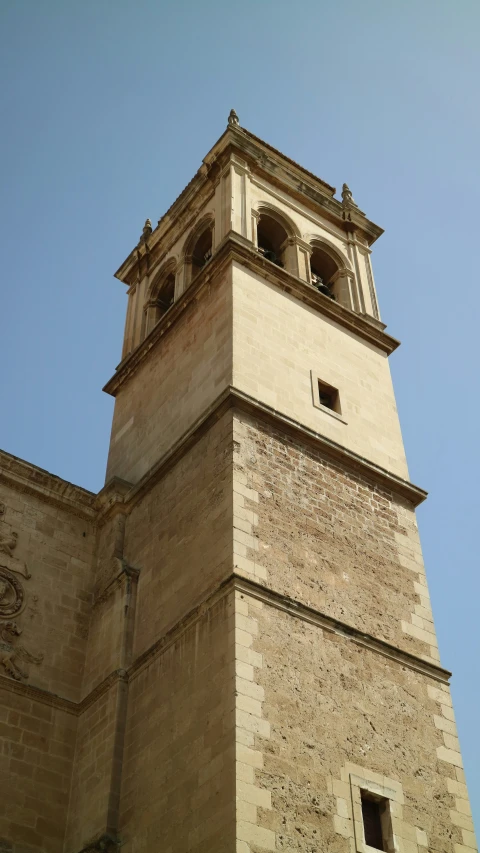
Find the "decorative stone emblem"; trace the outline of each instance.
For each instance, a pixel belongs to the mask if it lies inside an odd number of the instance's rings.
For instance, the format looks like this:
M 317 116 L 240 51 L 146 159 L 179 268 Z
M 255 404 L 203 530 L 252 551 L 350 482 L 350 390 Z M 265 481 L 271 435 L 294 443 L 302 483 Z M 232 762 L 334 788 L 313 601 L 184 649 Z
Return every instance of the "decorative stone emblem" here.
M 9 621 L 0 625 L 0 662 L 7 674 L 17 680 L 28 677 L 28 674 L 20 668 L 17 662 L 18 658 L 23 659 L 28 662 L 38 664 L 43 660 L 43 655 L 34 655 L 29 652 L 22 646 L 17 644 L 18 638 L 22 632 L 14 621 Z
M 228 119 L 228 126 L 239 126 L 239 119 L 237 114 L 235 110 L 231 109 Z
M 4 566 L 0 566 L 0 619 L 7 618 L 19 614 L 23 608 L 25 603 L 25 593 L 22 585 L 18 579 Z
M 6 525 L 2 524 L 0 534 L 0 620 L 8 620 L 0 622 L 0 670 L 2 666 L 7 674 L 17 680 L 28 677 L 28 673 L 24 672 L 17 662 L 18 658 L 28 662 L 38 664 L 43 660 L 43 655 L 34 655 L 17 642 L 22 632 L 16 622 L 11 619 L 21 613 L 26 603 L 26 594 L 22 583 L 16 575 L 20 575 L 28 580 L 31 576 L 25 563 L 16 557 L 14 553 L 18 543 L 18 532 L 5 530 Z M 31 618 L 36 612 L 37 596 L 34 596 L 30 614 Z

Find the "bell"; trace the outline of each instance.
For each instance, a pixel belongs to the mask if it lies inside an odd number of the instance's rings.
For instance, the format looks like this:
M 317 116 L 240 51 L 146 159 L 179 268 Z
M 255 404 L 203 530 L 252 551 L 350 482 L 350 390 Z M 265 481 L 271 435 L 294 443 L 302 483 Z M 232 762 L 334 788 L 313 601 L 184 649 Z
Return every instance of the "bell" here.
M 274 251 L 270 250 L 264 250 L 263 253 L 264 257 L 271 262 L 276 263 L 277 261 L 277 257 Z
M 322 282 L 322 283 L 317 285 L 317 290 L 327 296 L 331 296 L 328 286 L 326 285 Z
M 324 283 L 322 278 L 317 274 L 312 272 L 312 282 L 318 291 L 322 293 L 332 299 L 336 299 L 335 298 L 328 285 Z

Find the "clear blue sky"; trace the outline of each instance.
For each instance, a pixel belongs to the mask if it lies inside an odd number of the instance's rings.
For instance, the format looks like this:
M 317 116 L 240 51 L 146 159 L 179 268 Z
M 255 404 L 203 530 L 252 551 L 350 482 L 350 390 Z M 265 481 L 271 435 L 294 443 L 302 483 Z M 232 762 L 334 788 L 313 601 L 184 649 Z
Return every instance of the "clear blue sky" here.
M 404 345 L 390 358 L 412 480 L 432 494 L 418 514 L 443 663 L 454 672 L 453 693 L 474 812 L 480 828 L 480 790 L 478 573 L 479 401 L 477 337 L 480 304 L 476 258 L 480 196 L 479 160 L 480 6 L 477 0 L 273 0 L 263 2 L 119 0 L 2 0 L 0 4 L 1 132 L 0 137 L 2 270 L 0 447 L 74 482 L 98 491 L 103 482 L 113 400 L 100 392 L 119 360 L 126 302 L 124 287 L 111 276 L 136 243 L 147 215 L 155 224 L 200 165 L 203 156 L 222 132 L 231 106 L 237 110 L 241 124 L 338 188 L 346 180 L 362 210 L 386 230 L 372 256 L 383 320 Z

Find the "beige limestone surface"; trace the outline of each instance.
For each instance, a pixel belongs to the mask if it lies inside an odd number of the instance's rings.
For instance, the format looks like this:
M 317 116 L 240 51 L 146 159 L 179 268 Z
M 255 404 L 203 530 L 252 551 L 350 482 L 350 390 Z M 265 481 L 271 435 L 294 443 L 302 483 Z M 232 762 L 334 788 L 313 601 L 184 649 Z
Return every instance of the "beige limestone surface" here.
M 387 357 L 384 353 L 334 323 L 239 265 L 233 264 L 233 385 L 293 419 L 407 480 L 408 472 Z M 313 405 L 311 371 L 315 378 L 339 390 L 342 421 L 328 411 L 321 411 Z
M 409 482 L 387 358 L 397 344 L 380 324 L 369 254 L 381 230 L 366 218 L 344 186 L 341 203 L 329 186 L 241 128 L 231 114 L 228 129 L 204 159 L 202 167 L 154 231 L 147 223 L 142 238 L 116 275 L 130 287 L 123 361 L 106 387 L 116 400 L 105 488 L 96 496 L 5 453 L 0 456 L 0 853 L 250 853 L 279 850 L 288 853 L 372 853 L 365 843 L 360 791 L 383 798 L 391 818 L 385 843 L 389 853 L 475 853 L 476 844 L 446 670 L 440 662 L 414 510 L 426 494 Z M 314 240 L 334 253 L 349 303 L 335 303 L 311 285 L 309 258 Z M 267 211 L 285 224 L 284 268 L 257 252 L 258 224 Z M 175 274 L 175 302 L 153 327 L 155 289 L 166 272 Z M 193 277 L 192 252 L 203 227 L 212 228 L 213 258 Z M 321 409 L 312 379 L 339 389 L 340 411 Z

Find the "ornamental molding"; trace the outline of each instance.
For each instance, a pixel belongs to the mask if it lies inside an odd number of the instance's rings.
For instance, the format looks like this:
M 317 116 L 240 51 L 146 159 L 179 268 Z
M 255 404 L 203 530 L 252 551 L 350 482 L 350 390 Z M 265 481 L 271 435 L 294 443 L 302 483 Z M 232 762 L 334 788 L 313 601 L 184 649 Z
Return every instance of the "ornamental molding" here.
M 94 508 L 95 494 L 58 477 L 26 461 L 0 450 L 0 483 L 18 492 L 33 495 L 46 503 L 62 509 L 76 516 L 89 521 L 94 520 L 96 513 Z
M 167 332 L 174 326 L 185 309 L 190 308 L 203 296 L 202 290 L 209 286 L 218 286 L 221 282 L 222 273 L 228 269 L 233 260 L 249 269 L 280 289 L 294 296 L 317 311 L 388 354 L 392 353 L 399 345 L 399 341 L 374 326 L 363 316 L 354 312 L 325 296 L 309 283 L 264 258 L 250 242 L 232 230 L 224 239 L 207 265 L 200 270 L 186 290 L 154 327 L 141 344 L 128 355 L 118 366 L 114 375 L 105 385 L 103 390 L 114 397 L 126 378 L 131 378 L 150 351 Z
M 207 203 L 225 163 L 233 156 L 242 158 L 253 174 L 258 173 L 272 185 L 285 192 L 315 213 L 320 212 L 345 233 L 356 232 L 362 235 L 370 245 L 383 233 L 383 229 L 367 218 L 354 203 L 341 201 L 334 198 L 335 188 L 244 128 L 232 122 L 204 158 L 198 171 L 159 221 L 157 226 L 148 237 L 148 246 L 144 241 L 135 247 L 115 274 L 118 279 L 130 285 L 138 278 L 138 269 L 147 263 L 144 258 L 148 252 L 158 252 L 157 245 L 161 243 L 164 248 L 167 242 L 171 243 L 178 239 L 181 218 L 188 216 L 188 208 L 194 206 L 198 209 Z
M 197 605 L 181 617 L 178 622 L 136 659 L 128 670 L 118 669 L 113 671 L 78 703 L 74 702 L 37 687 L 33 687 L 0 675 L 0 688 L 25 696 L 71 714 L 79 716 L 115 685 L 119 682 L 127 684 L 135 678 L 159 656 L 179 640 L 181 636 L 197 622 L 223 598 L 235 591 L 248 595 L 295 618 L 316 626 L 321 629 L 341 636 L 345 639 L 438 682 L 448 684 L 451 674 L 448 670 L 377 638 L 305 604 L 233 572 L 225 580 L 209 591 Z
M 190 449 L 228 410 L 241 411 L 270 425 L 280 431 L 293 436 L 299 441 L 310 445 L 319 451 L 328 460 L 341 465 L 348 473 L 361 477 L 372 486 L 380 486 L 390 493 L 408 501 L 415 507 L 424 501 L 428 495 L 426 491 L 311 429 L 234 387 L 230 385 L 198 419 L 124 497 L 128 512 L 171 470 Z
M 323 613 L 318 610 L 244 577 L 235 576 L 233 582 L 235 590 L 250 596 L 265 604 L 269 605 L 286 613 L 293 617 L 314 625 L 330 633 L 334 633 L 367 649 L 437 681 L 448 684 L 452 673 L 438 665 L 424 660 L 418 656 L 403 650 L 383 640 L 378 639 L 350 625 Z
M 26 602 L 26 595 L 22 584 L 16 576 L 5 566 L 0 564 L 0 620 L 10 619 L 19 615 L 24 609 Z M 0 631 L 2 626 L 0 624 Z
M 30 699 L 55 708 L 75 716 L 79 716 L 119 682 L 128 683 L 128 672 L 124 669 L 116 669 L 110 673 L 84 697 L 81 701 L 77 702 L 52 693 L 46 689 L 27 684 L 19 680 L 14 680 L 0 673 L 0 689 L 30 698 Z

